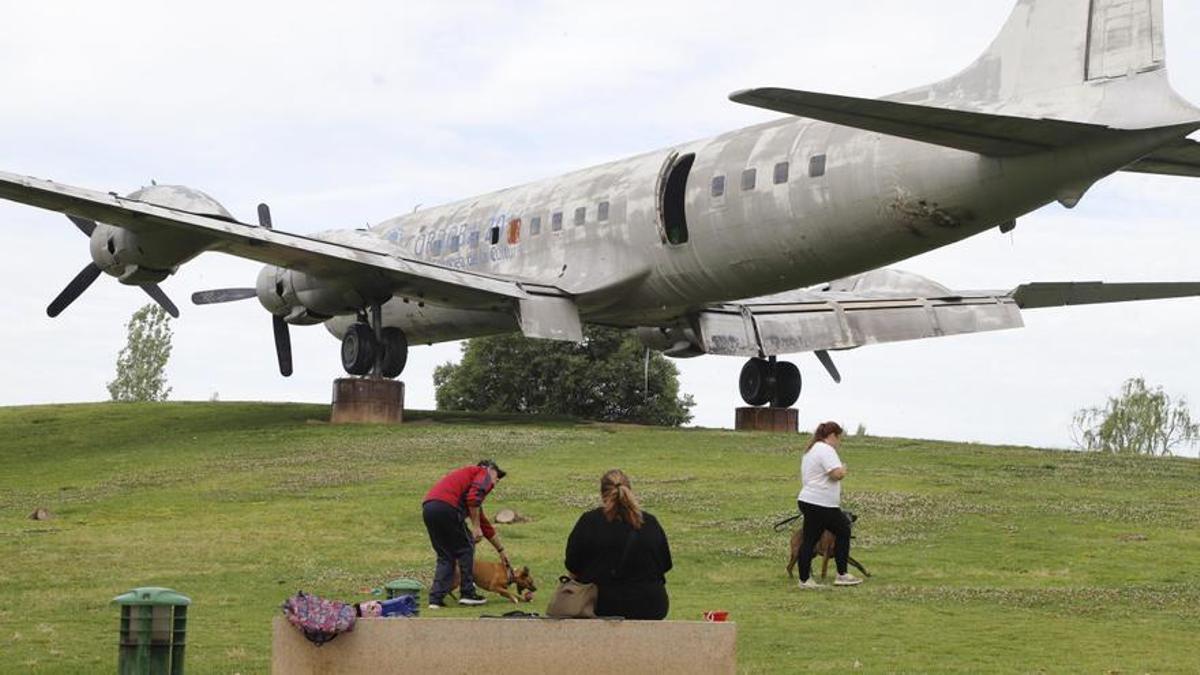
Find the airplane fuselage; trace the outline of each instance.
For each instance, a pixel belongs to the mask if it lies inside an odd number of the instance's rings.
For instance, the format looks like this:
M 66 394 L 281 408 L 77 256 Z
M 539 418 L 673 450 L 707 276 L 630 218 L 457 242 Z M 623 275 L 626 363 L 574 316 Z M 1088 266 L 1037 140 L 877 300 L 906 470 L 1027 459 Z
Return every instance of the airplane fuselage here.
M 504 275 L 559 287 L 575 296 L 584 321 L 621 325 L 669 325 L 702 304 L 772 294 L 864 272 L 944 246 L 1008 222 L 1058 198 L 1063 187 L 1120 167 L 1099 167 L 1094 157 L 1044 156 L 995 158 L 799 118 L 787 118 L 389 219 L 370 229 L 402 255 L 451 267 Z M 394 301 L 385 309 L 385 320 L 408 331 L 415 342 L 435 342 L 515 329 L 511 314 L 410 306 Z M 669 189 L 671 169 L 690 154 L 694 157 L 678 191 Z M 330 330 L 338 336 L 353 317 L 331 320 Z

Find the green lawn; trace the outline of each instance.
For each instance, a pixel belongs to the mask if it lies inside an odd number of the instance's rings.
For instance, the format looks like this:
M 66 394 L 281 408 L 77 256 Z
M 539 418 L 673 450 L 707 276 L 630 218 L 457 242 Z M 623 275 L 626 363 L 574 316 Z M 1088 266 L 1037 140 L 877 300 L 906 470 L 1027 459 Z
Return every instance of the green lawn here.
M 412 422 L 398 427 L 328 425 L 325 406 L 221 403 L 52 405 L 0 409 L 0 665 L 2 672 L 111 672 L 116 663 L 117 612 L 110 598 L 138 585 L 165 585 L 191 596 L 187 662 L 192 673 L 264 673 L 269 667 L 270 621 L 282 600 L 298 589 L 353 601 L 392 577 L 409 576 L 429 582 L 434 562 L 420 518 L 420 497 L 445 470 L 490 455 L 510 473 L 488 500 L 488 509 L 515 508 L 532 521 L 501 528 L 515 563 L 530 565 L 542 587 L 533 609 L 542 610 L 561 567 L 565 538 L 579 513 L 596 503 L 600 473 L 614 466 L 627 470 L 646 508 L 659 516 L 670 538 L 676 567 L 668 576 L 672 619 L 695 620 L 706 609 L 728 609 L 739 627 L 739 669 L 745 672 L 827 671 L 1178 672 L 1200 670 L 1200 461 L 1184 459 L 1142 459 L 898 439 L 847 438 L 841 452 L 851 471 L 844 488 L 848 506 L 860 513 L 854 554 L 875 575 L 861 587 L 801 593 L 785 574 L 787 535 L 771 532 L 770 523 L 793 512 L 801 437 L 698 430 L 670 430 L 503 417 L 411 413 Z M 52 511 L 50 521 L 26 519 L 39 505 Z M 474 616 L 481 610 L 450 609 L 449 616 Z

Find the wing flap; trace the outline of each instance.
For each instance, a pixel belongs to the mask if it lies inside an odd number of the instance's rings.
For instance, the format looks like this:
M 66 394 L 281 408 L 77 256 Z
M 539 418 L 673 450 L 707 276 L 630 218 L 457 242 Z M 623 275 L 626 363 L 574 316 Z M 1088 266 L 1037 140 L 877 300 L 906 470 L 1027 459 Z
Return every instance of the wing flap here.
M 1010 291 L 953 291 L 922 277 L 896 270 L 876 270 L 826 286 L 827 290 L 806 290 L 706 307 L 696 315 L 694 323 L 702 349 L 708 353 L 748 357 L 761 357 L 814 351 L 850 349 L 867 345 L 1019 328 L 1024 325 L 1021 313 L 1024 309 L 1200 296 L 1200 282 L 1133 283 L 1057 282 L 1024 284 Z
M 534 295 L 527 298 L 518 300 L 518 322 L 522 332 L 526 337 L 574 342 L 578 343 L 583 341 L 582 326 L 577 308 L 574 302 L 568 298 L 539 296 Z
M 360 279 L 389 286 L 395 293 L 446 305 L 467 308 L 489 307 L 530 297 L 517 280 L 452 269 L 371 249 L 373 242 L 363 237 L 351 243 L 313 238 L 195 214 L 139 201 L 26 176 L 0 172 L 0 198 L 114 225 L 138 232 L 164 229 L 209 240 L 208 249 L 321 276 Z M 541 295 L 562 294 L 556 289 L 539 286 Z
M 850 97 L 778 88 L 757 88 L 735 92 L 728 97 L 736 102 L 836 124 L 991 156 L 1019 156 L 1087 142 L 1117 132 L 1106 127 L 1081 123 L 990 114 L 879 100 Z
M 700 312 L 697 321 L 701 343 L 708 353 L 752 357 L 778 355 L 823 350 L 845 350 L 867 345 L 1023 327 L 1020 311 L 1011 297 L 989 295 L 935 299 L 916 298 L 900 299 L 846 299 L 784 304 L 738 304 L 710 307 Z

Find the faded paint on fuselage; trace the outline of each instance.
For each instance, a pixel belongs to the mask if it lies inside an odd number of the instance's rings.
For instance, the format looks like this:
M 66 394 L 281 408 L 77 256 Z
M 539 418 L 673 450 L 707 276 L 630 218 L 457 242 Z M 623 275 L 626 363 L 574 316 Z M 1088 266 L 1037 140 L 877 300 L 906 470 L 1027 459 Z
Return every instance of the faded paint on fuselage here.
M 629 325 L 670 324 L 700 305 L 784 291 L 867 271 L 977 234 L 1055 199 L 1053 188 L 1017 177 L 1005 183 L 1005 161 L 797 118 L 785 119 L 390 219 L 370 229 L 395 247 L 397 254 L 557 286 L 576 296 L 584 321 Z M 687 243 L 666 244 L 660 235 L 658 177 L 665 161 L 675 153 L 695 153 L 686 193 Z M 421 343 L 460 338 L 466 325 L 477 323 L 482 313 L 427 307 L 419 327 L 408 309 L 395 319 Z M 495 333 L 516 327 L 511 317 L 498 318 L 482 330 Z M 809 162 L 818 155 L 825 158 L 824 176 L 809 176 Z M 714 197 L 710 187 L 714 176 L 725 176 L 724 196 Z M 509 243 L 507 227 L 511 219 L 521 219 L 517 243 Z M 742 171 L 756 169 L 755 188 L 742 190 Z M 788 162 L 788 180 L 775 184 L 775 166 Z M 599 203 L 608 202 L 608 221 L 597 221 Z M 586 208 L 585 224 L 575 225 L 575 209 Z M 553 230 L 552 216 L 562 213 L 562 229 Z M 500 226 L 498 243 L 490 244 L 491 227 Z M 530 227 L 534 217 L 540 218 L 540 233 L 532 235 Z

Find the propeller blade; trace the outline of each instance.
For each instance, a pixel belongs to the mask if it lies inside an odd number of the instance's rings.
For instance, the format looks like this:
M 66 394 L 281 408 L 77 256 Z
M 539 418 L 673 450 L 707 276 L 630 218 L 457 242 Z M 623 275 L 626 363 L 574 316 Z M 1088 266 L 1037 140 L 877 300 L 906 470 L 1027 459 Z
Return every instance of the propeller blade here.
M 818 359 L 835 382 L 840 384 L 842 380 L 841 376 L 832 359 L 828 351 L 824 350 L 818 350 L 814 352 Z
M 265 203 L 260 203 L 257 208 L 258 217 L 260 226 L 266 229 L 272 229 L 273 225 L 269 206 Z
M 180 314 L 178 309 L 161 288 L 155 283 L 141 285 L 141 288 L 165 310 L 168 314 L 174 318 L 178 318 Z
M 93 263 L 89 263 L 63 290 L 50 304 L 46 310 L 49 317 L 56 317 L 88 288 L 101 274 L 100 268 Z
M 88 219 L 67 214 L 67 216 L 75 226 L 79 229 L 86 235 L 90 237 L 96 226 L 95 221 Z
M 286 377 L 291 376 L 293 371 L 289 328 L 281 316 L 273 316 L 273 325 L 276 350 L 281 374 Z
M 226 289 L 217 289 L 202 291 L 194 293 L 191 297 L 192 302 L 197 305 L 202 305 L 236 301 L 254 297 L 257 295 L 256 289 L 252 288 L 228 288 Z

